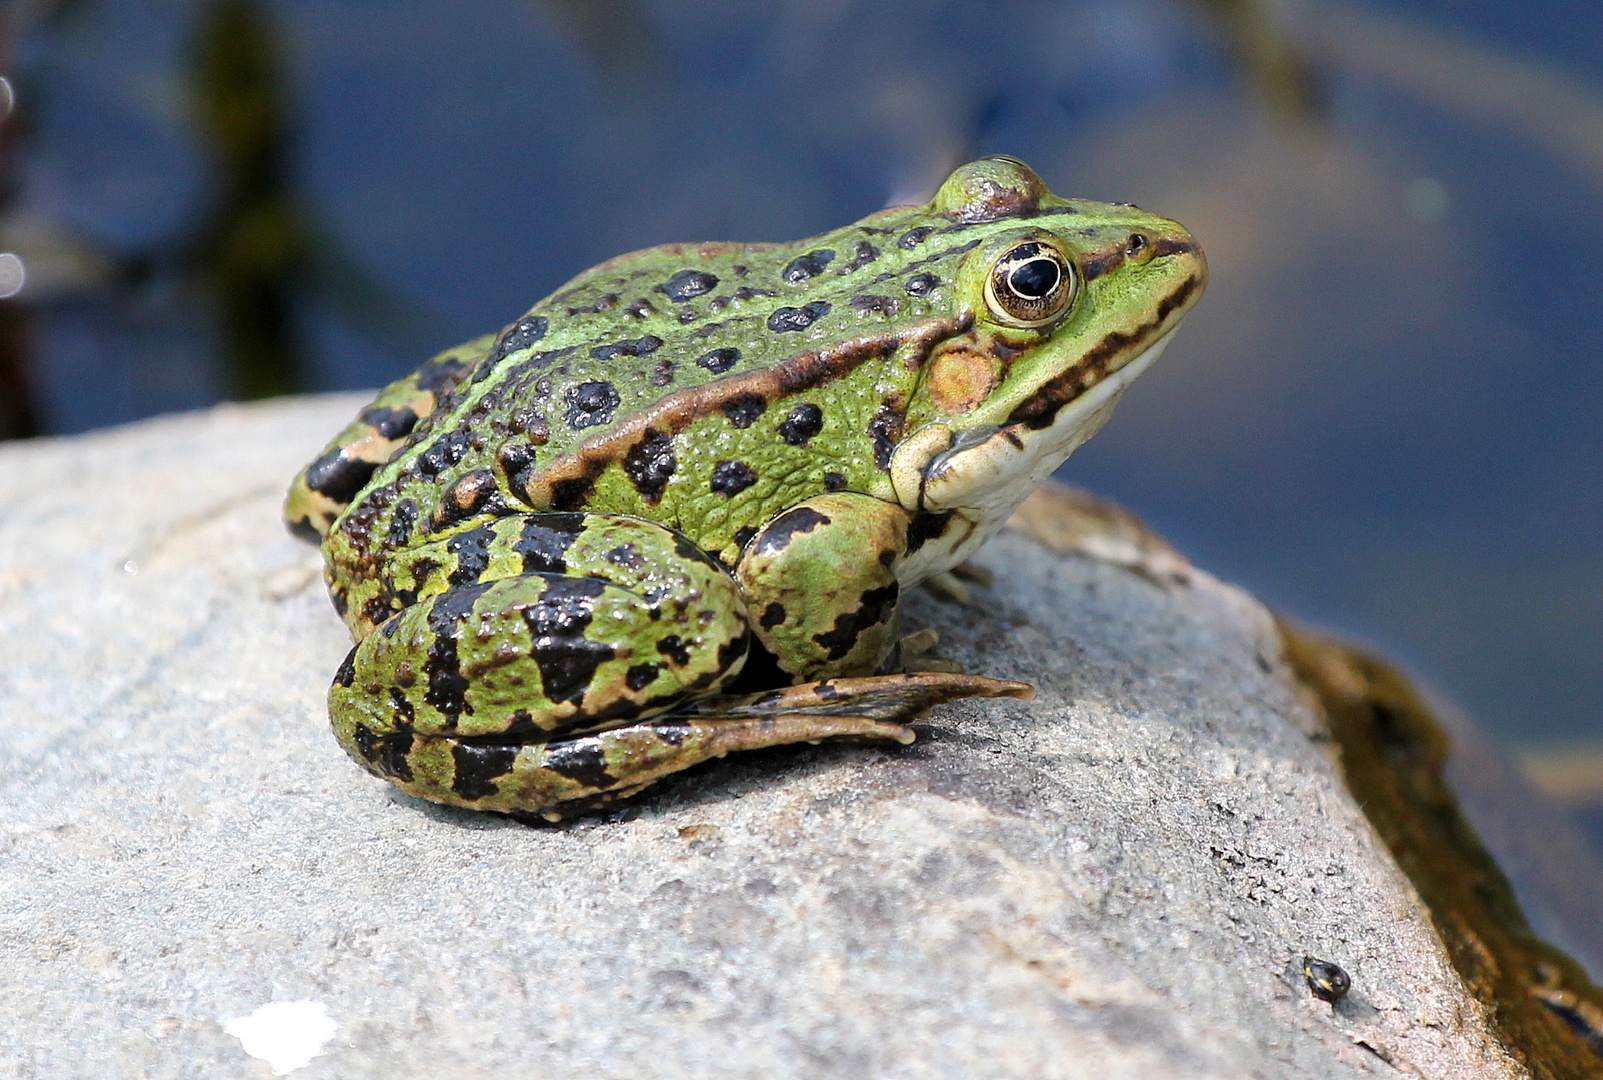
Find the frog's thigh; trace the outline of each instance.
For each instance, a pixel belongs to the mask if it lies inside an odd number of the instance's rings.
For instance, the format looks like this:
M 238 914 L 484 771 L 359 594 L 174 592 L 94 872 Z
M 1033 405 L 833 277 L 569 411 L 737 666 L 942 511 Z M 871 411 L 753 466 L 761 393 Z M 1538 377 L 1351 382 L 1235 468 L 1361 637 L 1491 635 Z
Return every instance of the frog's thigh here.
M 895 570 L 907 547 L 910 516 L 903 508 L 858 492 L 837 492 L 816 496 L 787 509 L 767 524 L 747 546 L 735 571 L 760 640 L 798 681 L 874 673 L 886 662 L 896 642 L 895 618 L 899 596 Z
M 359 763 L 410 791 L 430 798 L 459 801 L 437 766 L 440 754 L 450 759 L 496 747 L 513 754 L 519 746 L 646 718 L 725 684 L 743 665 L 750 638 L 735 586 L 725 573 L 715 572 L 697 578 L 690 597 L 657 596 L 651 603 L 634 591 L 598 578 L 534 573 L 453 588 L 400 612 L 358 644 L 341 667 L 330 691 L 330 712 L 338 739 Z

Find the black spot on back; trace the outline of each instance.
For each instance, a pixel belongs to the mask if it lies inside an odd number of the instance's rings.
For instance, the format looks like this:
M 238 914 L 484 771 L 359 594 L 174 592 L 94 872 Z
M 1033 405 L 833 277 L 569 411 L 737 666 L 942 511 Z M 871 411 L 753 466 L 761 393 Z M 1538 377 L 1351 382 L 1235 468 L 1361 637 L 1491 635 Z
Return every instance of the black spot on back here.
M 685 269 L 674 274 L 664 284 L 656 286 L 657 290 L 663 292 L 673 303 L 683 303 L 694 297 L 708 293 L 718 284 L 719 279 L 711 273 L 690 269 Z
M 941 283 L 941 279 L 935 275 L 927 273 L 921 273 L 914 276 L 907 281 L 903 289 L 910 295 L 916 297 L 922 297 L 927 295 Z
M 839 273 L 844 275 L 856 271 L 878 259 L 881 253 L 875 246 L 864 239 L 856 242 L 851 260 L 840 268 Z
M 848 482 L 847 477 L 841 473 L 832 471 L 824 473 L 823 480 L 825 490 L 830 492 L 837 491 L 844 489 Z
M 394 612 L 390 597 L 385 594 L 373 596 L 363 604 L 362 613 L 365 620 L 374 624 L 384 623 Z
M 835 256 L 835 252 L 830 249 L 818 249 L 793 259 L 782 272 L 782 279 L 789 284 L 797 284 L 820 274 Z
M 468 430 L 456 429 L 438 437 L 414 459 L 413 467 L 420 475 L 431 478 L 448 468 L 455 466 L 466 453 L 471 443 L 472 435 Z
M 614 411 L 620 403 L 620 396 L 612 383 L 602 380 L 588 380 L 566 390 L 565 397 L 568 407 L 564 420 L 573 428 L 580 429 L 605 424 L 611 420 Z
M 508 421 L 508 431 L 514 433 L 520 432 L 527 435 L 530 443 L 535 446 L 544 445 L 549 439 L 549 425 L 543 414 L 534 406 L 525 406 L 512 412 Z
M 637 339 L 627 340 L 612 344 L 593 347 L 590 353 L 593 359 L 608 360 L 622 356 L 635 357 L 647 355 L 655 351 L 663 344 L 662 339 L 649 334 Z
M 899 299 L 893 296 L 874 294 L 863 294 L 852 297 L 851 304 L 854 310 L 860 314 L 876 313 L 887 316 L 893 316 L 897 314 L 900 304 Z
M 497 462 L 508 477 L 517 475 L 532 465 L 536 458 L 536 449 L 527 443 L 519 441 L 509 441 L 501 446 L 497 452 Z
M 551 508 L 557 511 L 572 511 L 582 509 L 594 487 L 594 479 L 587 477 L 559 479 L 552 486 Z
M 649 379 L 653 386 L 666 386 L 672 383 L 677 364 L 673 360 L 664 358 L 657 361 L 650 372 Z
M 768 401 L 758 393 L 745 393 L 734 396 L 723 403 L 721 408 L 736 429 L 743 429 L 749 427 L 766 411 Z
M 800 308 L 788 307 L 779 308 L 770 315 L 767 321 L 768 328 L 777 333 L 801 331 L 807 328 L 824 315 L 828 314 L 831 308 L 827 302 L 814 301 L 804 305 Z
M 519 320 L 504 330 L 487 358 L 491 364 L 540 340 L 545 336 L 548 328 L 548 320 L 540 316 L 528 316 Z
M 604 558 L 615 565 L 630 569 L 638 569 L 646 564 L 639 550 L 634 544 L 624 543 L 606 552 Z
M 742 358 L 739 350 L 735 348 L 719 348 L 710 351 L 697 359 L 696 364 L 716 374 L 721 374 L 727 371 Z
M 394 509 L 386 534 L 387 545 L 392 548 L 400 547 L 409 540 L 419 514 L 418 506 L 411 498 L 401 500 Z
M 503 469 L 511 495 L 528 502 L 528 486 L 534 475 L 537 451 L 526 443 L 507 443 L 502 446 L 497 455 L 497 462 Z
M 667 635 L 659 641 L 656 647 L 658 652 L 667 657 L 676 665 L 681 667 L 687 665 L 690 660 L 690 655 L 685 642 L 677 635 Z
M 469 367 L 468 363 L 459 358 L 434 358 L 420 367 L 416 374 L 416 384 L 421 391 L 437 394 L 450 390 L 462 377 Z
M 432 579 L 433 575 L 440 569 L 440 565 L 436 560 L 425 557 L 410 559 L 406 567 L 411 573 L 414 583 L 420 588 Z
M 617 305 L 621 298 L 617 293 L 608 293 L 603 295 L 591 304 L 567 308 L 567 315 L 574 316 L 592 314 L 596 314 L 609 309 Z
M 936 231 L 935 226 L 918 226 L 903 234 L 897 241 L 899 247 L 909 250 L 924 242 L 930 234 Z
M 725 460 L 717 463 L 714 468 L 710 483 L 711 490 L 717 495 L 732 496 L 752 486 L 758 479 L 757 474 L 751 466 L 745 462 L 737 460 Z
M 786 418 L 778 427 L 779 435 L 790 445 L 803 447 L 822 430 L 823 422 L 823 411 L 816 403 L 801 403 L 792 408 Z
M 660 670 L 660 665 L 652 662 L 647 662 L 630 667 L 626 673 L 625 681 L 630 690 L 637 692 L 643 689 L 655 679 Z
M 649 502 L 655 502 L 660 499 L 670 479 L 677 469 L 677 462 L 673 449 L 673 438 L 669 433 L 648 427 L 643 438 L 630 449 L 623 459 L 622 469 L 642 498 Z

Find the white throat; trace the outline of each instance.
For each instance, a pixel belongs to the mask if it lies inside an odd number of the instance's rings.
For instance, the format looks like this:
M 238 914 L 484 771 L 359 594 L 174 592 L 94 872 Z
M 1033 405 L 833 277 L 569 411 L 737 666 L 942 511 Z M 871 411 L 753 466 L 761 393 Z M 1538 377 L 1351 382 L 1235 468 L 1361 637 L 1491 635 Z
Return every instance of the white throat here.
M 1004 524 L 1016 508 L 1076 449 L 1103 427 L 1123 391 L 1161 356 L 1173 334 L 1173 329 L 1059 410 L 1049 426 L 1033 431 L 1021 424 L 1007 425 L 977 443 L 936 455 L 925 471 L 915 507 L 926 512 L 953 511 L 959 523 L 911 556 L 901 578 L 906 585 L 957 565 Z

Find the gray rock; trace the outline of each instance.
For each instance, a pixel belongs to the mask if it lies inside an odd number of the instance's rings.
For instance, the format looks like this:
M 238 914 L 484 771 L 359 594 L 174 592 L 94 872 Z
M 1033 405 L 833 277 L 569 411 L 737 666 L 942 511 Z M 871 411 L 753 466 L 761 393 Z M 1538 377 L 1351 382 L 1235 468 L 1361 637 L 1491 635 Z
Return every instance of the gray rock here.
M 936 710 L 911 748 L 825 746 L 735 756 L 662 784 L 629 814 L 546 829 L 415 802 L 356 769 L 329 737 L 323 690 L 349 643 L 321 591 L 316 553 L 284 534 L 277 513 L 286 481 L 357 406 L 350 397 L 225 408 L 72 439 L 0 447 L 0 820 L 0 1077 L 269 1076 L 224 1024 L 271 1002 L 315 1001 L 338 1028 L 302 1077 L 1188 1077 L 1522 1077 L 1455 973 L 1416 896 L 1341 783 L 1320 721 L 1282 663 L 1274 624 L 1258 603 L 1161 547 L 1087 528 L 1079 555 L 1056 555 L 1018 531 L 999 536 L 978 560 L 998 574 L 979 611 L 916 597 L 910 622 L 943 629 L 942 651 L 973 671 L 1036 683 L 1036 700 L 964 702 Z M 1334 1006 L 1311 996 L 1297 967 L 1305 953 L 1341 964 L 1352 976 L 1352 992 Z

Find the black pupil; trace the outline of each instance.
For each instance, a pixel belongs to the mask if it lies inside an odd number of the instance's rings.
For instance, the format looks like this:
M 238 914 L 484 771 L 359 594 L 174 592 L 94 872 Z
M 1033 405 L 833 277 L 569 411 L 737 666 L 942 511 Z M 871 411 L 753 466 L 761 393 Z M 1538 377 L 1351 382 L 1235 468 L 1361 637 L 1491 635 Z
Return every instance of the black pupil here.
M 1009 276 L 1008 281 L 1015 294 L 1027 299 L 1040 299 L 1050 294 L 1059 283 L 1061 272 L 1056 262 L 1048 258 L 1041 257 L 1030 260 L 1014 270 Z

